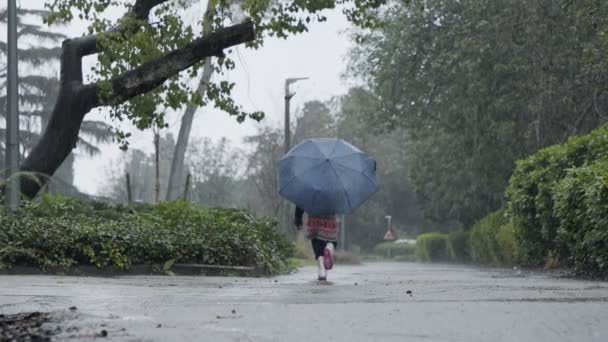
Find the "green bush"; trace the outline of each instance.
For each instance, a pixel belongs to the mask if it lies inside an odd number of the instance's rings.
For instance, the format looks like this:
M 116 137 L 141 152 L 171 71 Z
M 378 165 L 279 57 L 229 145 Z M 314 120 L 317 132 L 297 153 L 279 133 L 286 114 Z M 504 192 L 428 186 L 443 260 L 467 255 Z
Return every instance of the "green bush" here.
M 473 261 L 482 264 L 502 266 L 508 266 L 512 264 L 514 251 L 514 233 L 513 226 L 508 217 L 503 209 L 488 215 L 475 224 L 471 229 L 470 236 L 471 257 Z
M 560 222 L 554 209 L 554 200 L 558 195 L 557 186 L 559 182 L 567 176 L 568 170 L 584 166 L 588 162 L 608 157 L 608 126 L 604 126 L 584 136 L 570 138 L 566 143 L 549 147 L 541 150 L 526 159 L 518 161 L 507 190 L 513 221 L 515 226 L 517 251 L 517 261 L 525 265 L 534 266 L 539 266 L 551 259 L 567 262 L 570 251 L 566 241 L 562 240 L 558 233 Z
M 514 264 L 515 254 L 516 250 L 515 239 L 515 229 L 513 223 L 509 220 L 510 221 L 500 226 L 497 233 L 496 237 L 498 245 L 497 258 L 499 264 L 505 266 L 510 266 Z
M 448 234 L 449 250 L 448 248 L 450 258 L 455 261 L 462 262 L 467 262 L 471 260 L 470 245 L 470 235 L 468 232 L 461 230 L 457 230 L 449 233 Z
M 559 182 L 555 192 L 555 215 L 559 222 L 558 236 L 560 240 L 568 246 L 576 270 L 581 273 L 594 276 L 606 276 L 608 272 L 608 158 L 603 158 L 589 163 L 582 167 L 569 170 L 566 176 Z
M 416 240 L 416 255 L 419 260 L 424 261 L 450 261 L 450 256 L 448 235 L 440 233 L 426 233 L 418 236 Z
M 497 264 L 498 256 L 497 257 L 498 243 L 496 237 L 499 227 L 505 223 L 503 210 L 488 215 L 475 224 L 471 229 L 470 244 L 471 242 L 471 255 L 474 262 L 482 264 Z
M 415 259 L 416 247 L 414 244 L 404 243 L 388 242 L 384 242 L 375 246 L 373 250 L 374 254 L 385 256 L 383 257 L 390 258 L 401 257 L 401 259 L 409 257 L 411 261 Z
M 7 265 L 23 265 L 39 267 L 43 269 L 65 268 L 77 265 L 94 265 L 98 267 L 114 266 L 120 269 L 127 269 L 134 264 L 162 264 L 170 260 L 185 263 L 198 263 L 214 265 L 245 266 L 256 266 L 271 272 L 281 268 L 293 251 L 293 245 L 274 229 L 276 224 L 272 219 L 256 217 L 249 212 L 232 209 L 215 209 L 198 207 L 183 201 L 133 207 L 81 202 L 70 198 L 43 196 L 40 200 L 31 202 L 23 207 L 18 216 L 0 216 L 0 263 Z
M 606 252 L 608 244 L 608 222 L 606 188 L 606 176 L 608 169 L 608 126 L 604 126 L 586 135 L 569 139 L 566 143 L 549 147 L 540 151 L 526 159 L 518 162 L 507 192 L 514 225 L 517 261 L 525 265 L 540 266 L 574 266 L 578 272 L 596 276 L 608 276 L 608 257 Z

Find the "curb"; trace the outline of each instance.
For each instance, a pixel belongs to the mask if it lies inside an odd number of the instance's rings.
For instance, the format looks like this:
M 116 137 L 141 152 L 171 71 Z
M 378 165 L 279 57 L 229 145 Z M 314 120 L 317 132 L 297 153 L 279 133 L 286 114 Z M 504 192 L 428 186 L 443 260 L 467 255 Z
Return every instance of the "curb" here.
M 174 264 L 169 271 L 162 271 L 162 265 L 132 265 L 127 269 L 120 269 L 114 266 L 99 268 L 95 266 L 87 265 L 78 266 L 65 269 L 50 269 L 44 270 L 39 268 L 27 266 L 13 266 L 9 268 L 0 269 L 0 275 L 47 275 L 70 276 L 112 277 L 121 276 L 152 275 L 200 276 L 223 276 L 246 277 L 261 277 L 269 275 L 267 271 L 260 268 L 247 266 L 227 266 L 196 264 Z

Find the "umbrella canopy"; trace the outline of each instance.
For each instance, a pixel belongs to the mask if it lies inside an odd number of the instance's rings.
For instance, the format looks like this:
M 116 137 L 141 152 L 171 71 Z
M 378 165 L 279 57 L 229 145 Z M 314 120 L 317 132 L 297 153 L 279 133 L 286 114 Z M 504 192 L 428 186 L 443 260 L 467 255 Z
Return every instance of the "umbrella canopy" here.
M 309 214 L 315 215 L 338 214 L 345 214 L 351 212 L 366 201 L 377 189 L 375 173 L 375 161 L 354 146 L 341 139 L 318 138 L 306 140 L 296 146 L 283 157 L 278 164 L 279 193 Z

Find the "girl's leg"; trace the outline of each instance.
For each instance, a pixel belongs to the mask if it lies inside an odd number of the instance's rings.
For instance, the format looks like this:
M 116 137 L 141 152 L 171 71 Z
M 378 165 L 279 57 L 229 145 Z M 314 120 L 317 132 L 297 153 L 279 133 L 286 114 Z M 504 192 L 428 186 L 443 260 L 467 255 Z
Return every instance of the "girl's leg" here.
M 315 256 L 316 261 L 317 259 L 318 265 L 318 280 L 326 280 L 327 276 L 326 270 L 324 266 L 324 251 L 326 243 L 325 241 L 319 239 L 313 238 L 311 241 L 312 246 Z

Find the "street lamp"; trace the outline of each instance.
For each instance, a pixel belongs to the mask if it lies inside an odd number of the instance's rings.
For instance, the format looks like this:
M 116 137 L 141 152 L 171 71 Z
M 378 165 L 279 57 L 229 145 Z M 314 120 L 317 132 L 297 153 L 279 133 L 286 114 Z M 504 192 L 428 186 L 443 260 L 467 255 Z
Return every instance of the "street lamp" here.
M 8 66 L 7 71 L 7 109 L 6 132 L 6 202 L 9 213 L 18 210 L 20 189 L 17 174 L 19 166 L 19 127 L 18 104 L 18 72 L 17 65 L 18 61 L 17 50 L 17 15 L 16 0 L 8 0 L 7 46 L 8 54 L 7 62 Z
M 302 78 L 287 78 L 285 81 L 285 98 L 284 96 L 285 102 L 285 153 L 289 152 L 291 146 L 290 117 L 290 102 L 291 98 L 295 95 L 295 92 L 290 92 L 290 85 L 299 81 L 310 79 L 307 77 Z

